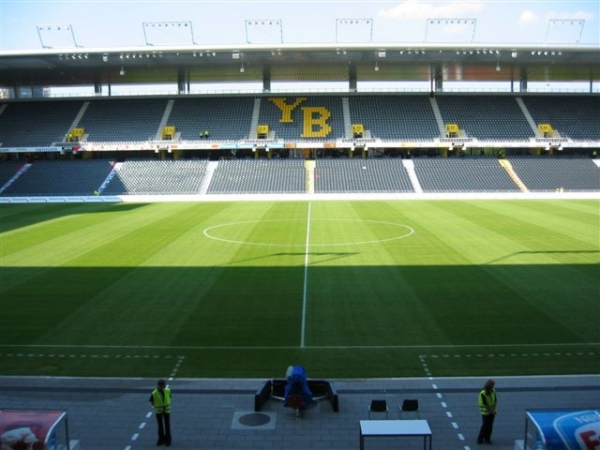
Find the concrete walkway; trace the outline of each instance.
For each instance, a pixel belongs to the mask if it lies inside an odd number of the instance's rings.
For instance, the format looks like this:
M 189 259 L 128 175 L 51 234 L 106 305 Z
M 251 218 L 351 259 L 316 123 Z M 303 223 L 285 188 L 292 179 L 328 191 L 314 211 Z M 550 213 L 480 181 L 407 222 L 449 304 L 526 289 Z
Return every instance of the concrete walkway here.
M 526 409 L 600 408 L 600 375 L 591 376 L 539 377 L 495 377 L 499 406 L 491 445 L 477 445 L 476 440 L 481 420 L 476 397 L 486 379 L 480 378 L 450 378 L 330 380 L 339 393 L 340 411 L 333 412 L 329 403 L 321 402 L 303 412 L 299 420 L 278 401 L 270 400 L 257 414 L 254 410 L 254 394 L 265 383 L 266 379 L 176 379 L 168 381 L 173 393 L 172 429 L 173 439 L 172 449 L 313 449 L 342 450 L 359 448 L 359 421 L 367 419 L 367 409 L 371 399 L 386 399 L 390 408 L 389 419 L 398 418 L 398 407 L 404 398 L 419 399 L 421 418 L 428 421 L 433 434 L 433 448 L 437 450 L 466 450 L 478 448 L 514 450 L 516 441 L 524 438 Z M 132 450 L 156 448 L 156 424 L 147 399 L 157 380 L 150 379 L 47 378 L 42 377 L 0 377 L 0 409 L 38 409 L 67 411 L 70 437 L 79 441 L 78 450 Z M 365 449 L 422 449 L 422 440 L 418 438 L 395 439 L 367 439 Z

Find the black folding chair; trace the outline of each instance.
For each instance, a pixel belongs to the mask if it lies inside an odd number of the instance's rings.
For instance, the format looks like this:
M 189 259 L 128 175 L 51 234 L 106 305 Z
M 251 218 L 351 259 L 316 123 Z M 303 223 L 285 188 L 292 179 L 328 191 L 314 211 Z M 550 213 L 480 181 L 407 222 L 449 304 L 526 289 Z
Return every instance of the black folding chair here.
M 388 410 L 387 401 L 385 400 L 372 400 L 369 406 L 368 411 L 368 416 L 370 420 L 371 418 L 371 414 L 374 413 L 385 413 L 386 419 L 388 418 Z
M 419 403 L 417 399 L 405 399 L 399 407 L 399 418 L 403 418 L 404 413 L 414 413 L 414 418 L 419 420 L 420 416 Z

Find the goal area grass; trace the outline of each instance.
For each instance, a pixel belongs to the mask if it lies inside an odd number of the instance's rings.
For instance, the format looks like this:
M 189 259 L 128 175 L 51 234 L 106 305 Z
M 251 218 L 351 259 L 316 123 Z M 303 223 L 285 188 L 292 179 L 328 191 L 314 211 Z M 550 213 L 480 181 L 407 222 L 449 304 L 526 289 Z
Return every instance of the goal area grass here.
M 600 202 L 596 200 L 513 200 L 303 201 L 279 201 L 0 205 L 0 358 L 0 375 L 159 377 L 177 373 L 177 377 L 240 378 L 281 377 L 290 364 L 304 365 L 310 377 L 349 378 L 588 374 L 600 372 Z

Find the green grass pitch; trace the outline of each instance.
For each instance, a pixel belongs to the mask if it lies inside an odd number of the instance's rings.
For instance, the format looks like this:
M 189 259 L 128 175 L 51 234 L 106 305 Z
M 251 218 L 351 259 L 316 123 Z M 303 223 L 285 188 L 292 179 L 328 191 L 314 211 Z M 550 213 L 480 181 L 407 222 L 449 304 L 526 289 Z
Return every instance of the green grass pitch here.
M 0 205 L 0 339 L 1 375 L 97 376 L 158 377 L 176 373 L 178 377 L 282 377 L 288 364 L 304 364 L 310 376 L 335 378 L 568 374 L 598 373 L 600 369 L 600 201 L 590 200 L 406 201 L 331 201 Z

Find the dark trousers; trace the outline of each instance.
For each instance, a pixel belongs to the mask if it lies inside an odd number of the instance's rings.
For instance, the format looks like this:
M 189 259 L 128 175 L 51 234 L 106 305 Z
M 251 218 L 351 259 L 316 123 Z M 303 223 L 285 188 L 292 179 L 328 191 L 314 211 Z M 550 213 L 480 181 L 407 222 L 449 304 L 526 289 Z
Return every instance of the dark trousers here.
M 170 416 L 170 414 L 166 413 L 157 413 L 156 416 L 158 427 L 158 434 L 159 442 L 165 444 L 170 445 L 171 441 Z
M 493 429 L 493 425 L 495 417 L 495 414 L 488 414 L 486 415 L 482 415 L 482 423 L 479 434 L 478 438 L 478 442 L 490 442 Z

